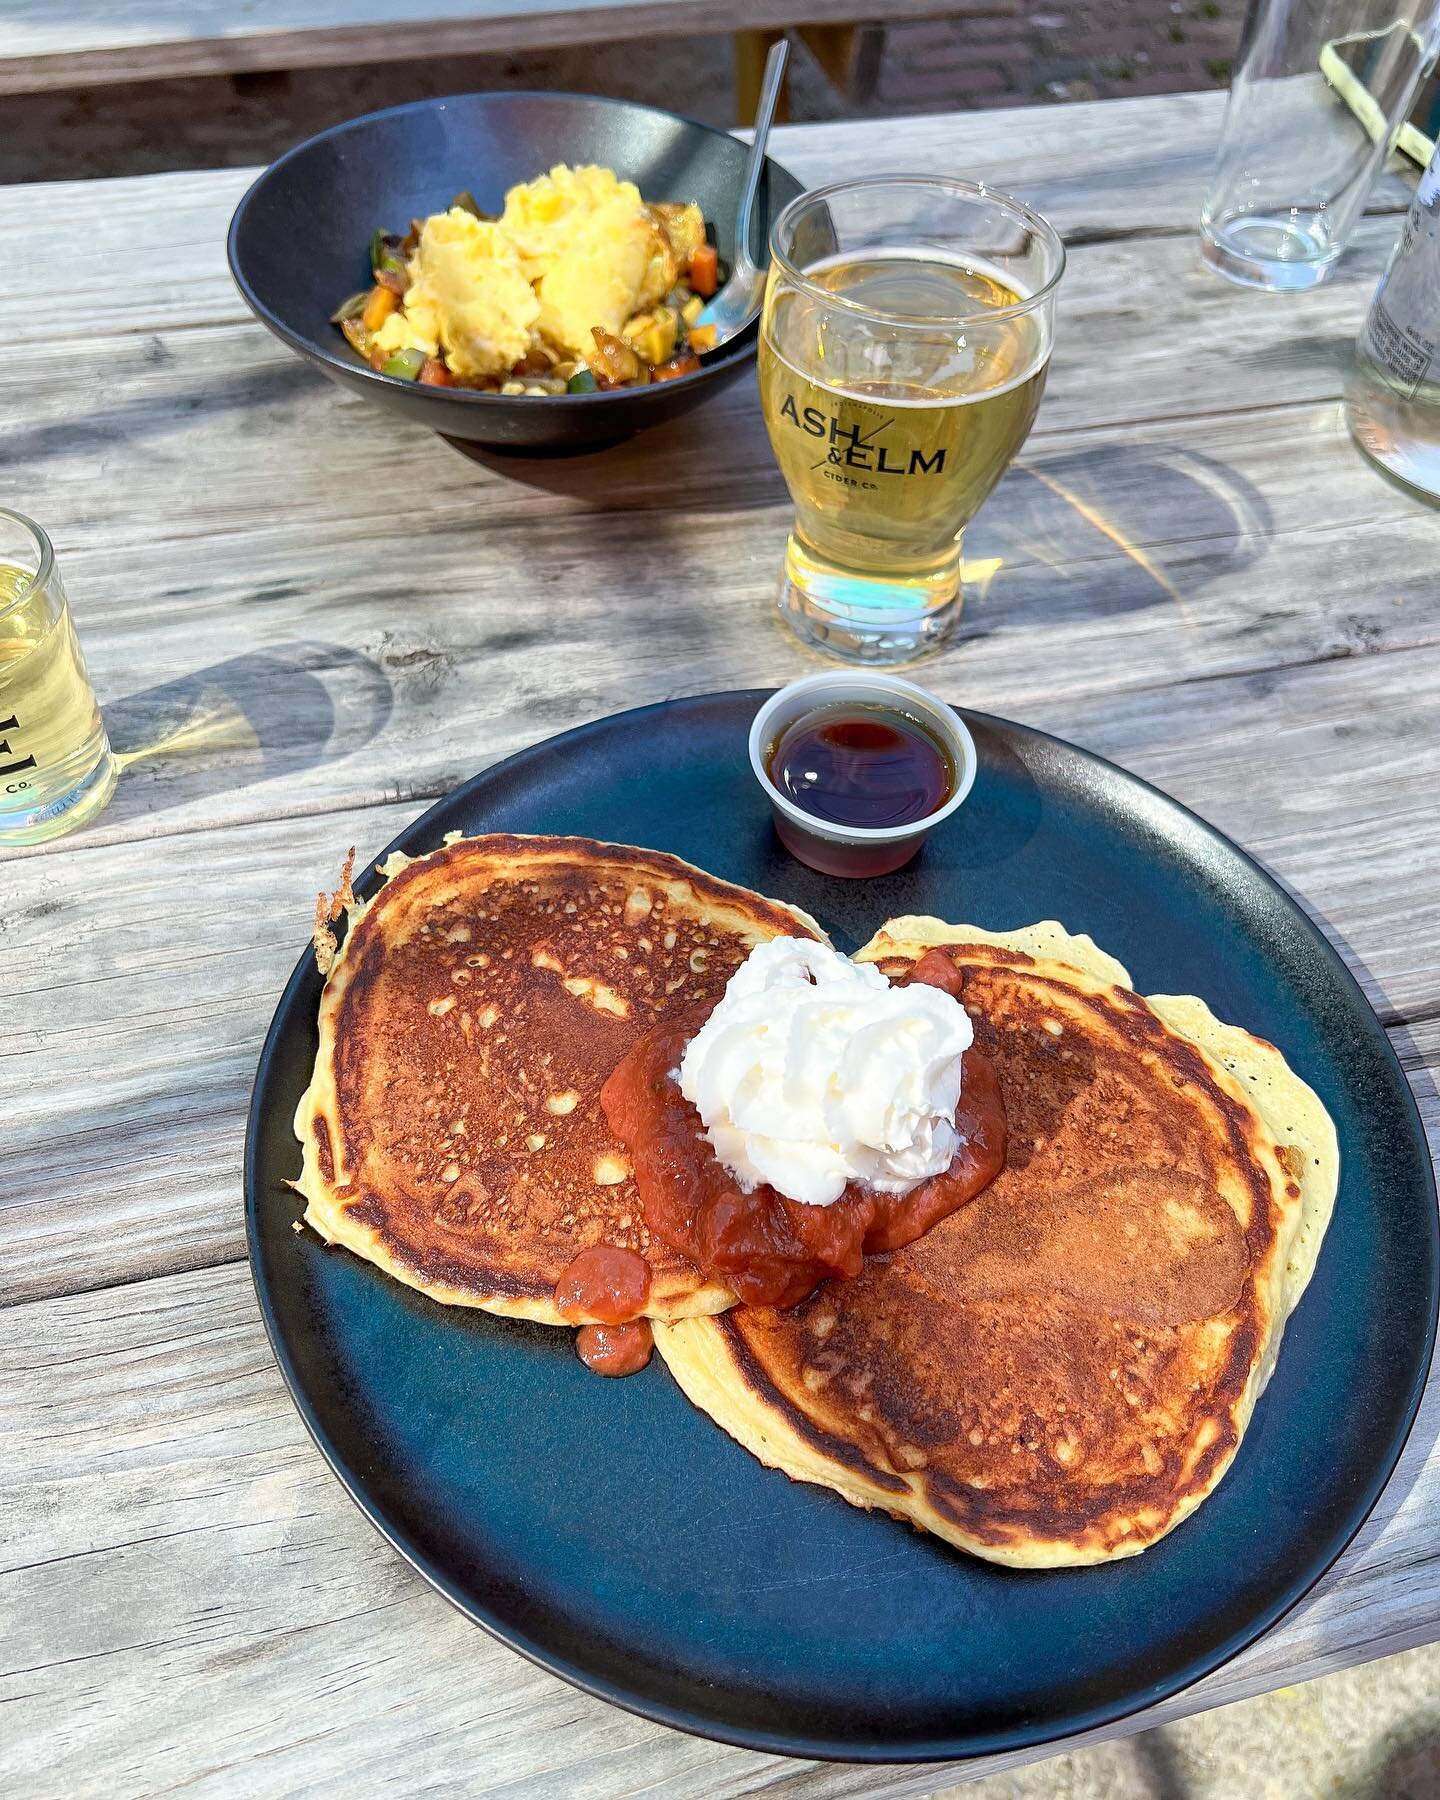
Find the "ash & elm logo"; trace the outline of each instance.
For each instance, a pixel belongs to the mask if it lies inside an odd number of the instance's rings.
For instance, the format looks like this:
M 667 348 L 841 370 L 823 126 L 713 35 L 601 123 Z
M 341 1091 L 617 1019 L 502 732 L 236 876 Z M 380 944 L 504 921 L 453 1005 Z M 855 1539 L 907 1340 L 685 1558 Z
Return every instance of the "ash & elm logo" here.
M 897 422 L 894 417 L 883 418 L 867 431 L 841 423 L 837 417 L 812 406 L 798 407 L 793 394 L 787 394 L 779 415 L 808 436 L 825 442 L 825 452 L 811 466 L 827 474 L 831 468 L 892 476 L 913 476 L 944 473 L 947 449 L 942 446 L 928 452 L 915 447 L 897 446 L 883 442 L 881 435 Z

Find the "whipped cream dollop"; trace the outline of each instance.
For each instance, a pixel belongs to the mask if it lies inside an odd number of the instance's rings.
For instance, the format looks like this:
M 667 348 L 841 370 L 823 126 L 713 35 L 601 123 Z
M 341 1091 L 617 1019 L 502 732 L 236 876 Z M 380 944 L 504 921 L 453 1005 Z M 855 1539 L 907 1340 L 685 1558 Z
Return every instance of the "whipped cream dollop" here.
M 927 984 L 892 987 L 875 965 L 857 963 L 816 941 L 780 937 L 755 947 L 684 1054 L 678 1076 L 682 1093 L 697 1109 L 716 1155 L 746 1193 L 765 1182 L 793 1200 L 822 1207 L 837 1200 L 851 1180 L 900 1196 L 948 1167 L 960 1142 L 953 1120 L 961 1089 L 963 1052 L 973 1043 L 973 1025 L 958 999 Z

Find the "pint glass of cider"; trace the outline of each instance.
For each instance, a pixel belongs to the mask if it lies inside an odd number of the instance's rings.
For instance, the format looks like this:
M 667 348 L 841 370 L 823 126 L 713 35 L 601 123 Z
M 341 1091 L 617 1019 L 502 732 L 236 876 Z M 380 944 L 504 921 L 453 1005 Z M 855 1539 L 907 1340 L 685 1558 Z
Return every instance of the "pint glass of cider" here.
M 0 508 L 0 846 L 38 843 L 58 836 L 94 818 L 109 800 L 116 781 L 116 768 L 48 538 L 38 526 L 18 514 Z
M 969 181 L 897 176 L 845 182 L 811 192 L 792 202 L 775 224 L 759 351 L 760 393 L 771 444 L 797 510 L 780 582 L 780 612 L 801 638 L 844 660 L 883 663 L 906 661 L 939 645 L 960 615 L 962 533 L 1025 440 L 1041 400 L 1051 351 L 1055 295 L 1065 262 L 1063 244 L 1048 222 L 1022 204 Z

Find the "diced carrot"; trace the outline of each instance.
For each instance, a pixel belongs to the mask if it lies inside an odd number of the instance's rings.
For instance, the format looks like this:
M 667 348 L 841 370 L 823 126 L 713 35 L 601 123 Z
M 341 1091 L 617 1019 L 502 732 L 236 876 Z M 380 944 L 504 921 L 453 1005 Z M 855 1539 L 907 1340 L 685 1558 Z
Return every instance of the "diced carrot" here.
M 372 290 L 361 317 L 366 330 L 372 333 L 376 332 L 399 306 L 399 296 L 388 287 L 377 285 Z
M 713 324 L 689 327 L 688 342 L 692 351 L 703 353 L 716 347 L 717 327 Z
M 454 378 L 446 364 L 438 357 L 426 358 L 418 378 L 419 384 L 443 387 L 453 387 L 455 383 Z
M 692 353 L 682 352 L 652 369 L 652 380 L 657 383 L 670 380 L 699 371 L 702 366 L 698 357 Z
M 715 295 L 718 283 L 718 253 L 715 247 L 707 243 L 695 251 L 688 266 L 687 280 L 692 291 L 705 299 Z

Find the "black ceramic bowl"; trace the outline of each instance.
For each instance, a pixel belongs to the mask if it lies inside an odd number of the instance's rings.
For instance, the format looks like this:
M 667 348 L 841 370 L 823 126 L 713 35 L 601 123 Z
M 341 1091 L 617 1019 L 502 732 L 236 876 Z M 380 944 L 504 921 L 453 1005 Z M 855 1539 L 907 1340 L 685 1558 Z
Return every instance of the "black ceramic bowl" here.
M 714 230 L 722 259 L 734 260 L 734 222 L 747 146 L 724 132 L 647 106 L 589 96 L 554 93 L 496 92 L 423 100 L 354 119 L 297 145 L 268 168 L 242 198 L 231 224 L 227 249 L 234 279 L 251 310 L 277 337 L 338 381 L 408 419 L 463 442 L 519 451 L 584 451 L 628 436 L 688 409 L 735 378 L 755 355 L 756 327 L 704 358 L 701 371 L 662 384 L 590 395 L 512 396 L 425 387 L 373 371 L 352 352 L 330 317 L 342 300 L 369 282 L 368 244 L 375 228 L 404 231 L 410 220 L 445 208 L 457 191 L 468 188 L 485 211 L 500 211 L 506 189 L 563 162 L 600 164 L 635 182 L 647 200 L 696 200 Z M 762 263 L 770 225 L 801 185 L 774 161 L 767 161 L 749 250 Z

